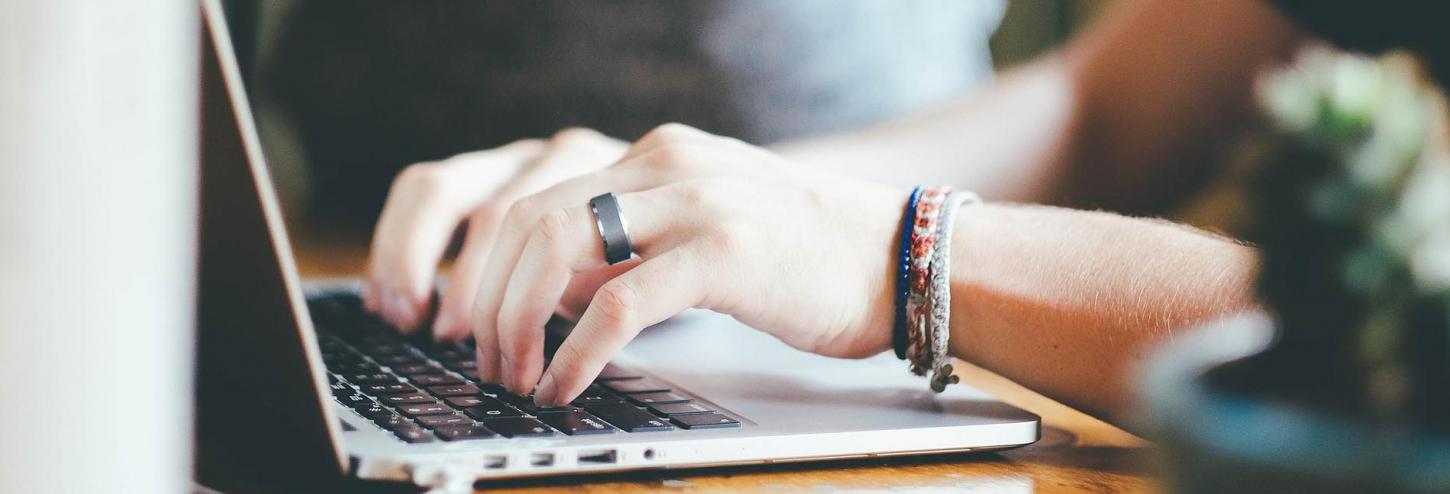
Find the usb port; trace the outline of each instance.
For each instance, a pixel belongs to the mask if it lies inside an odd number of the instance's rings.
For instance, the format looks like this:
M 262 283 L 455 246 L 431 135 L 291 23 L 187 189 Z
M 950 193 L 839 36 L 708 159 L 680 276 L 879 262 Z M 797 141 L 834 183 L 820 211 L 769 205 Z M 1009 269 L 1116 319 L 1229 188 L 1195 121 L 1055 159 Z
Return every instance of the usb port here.
M 613 449 L 608 449 L 604 450 L 581 451 L 577 458 L 578 463 L 582 465 L 595 464 L 613 464 L 617 462 L 617 452 Z
M 546 453 L 532 453 L 530 456 L 530 464 L 535 467 L 546 467 L 554 465 L 555 455 L 552 453 L 544 452 Z
M 490 470 L 504 469 L 507 465 L 507 456 L 499 455 L 487 456 L 484 460 L 484 468 Z

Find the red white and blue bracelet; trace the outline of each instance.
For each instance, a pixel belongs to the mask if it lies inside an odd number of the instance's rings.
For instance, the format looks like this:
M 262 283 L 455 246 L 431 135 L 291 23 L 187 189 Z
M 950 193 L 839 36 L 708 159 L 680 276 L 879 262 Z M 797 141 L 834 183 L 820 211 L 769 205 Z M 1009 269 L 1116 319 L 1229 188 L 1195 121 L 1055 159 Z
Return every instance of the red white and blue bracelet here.
M 897 281 L 905 287 L 898 286 L 896 323 L 893 329 L 893 345 L 899 357 L 904 353 L 912 373 L 922 376 L 931 373 L 931 388 L 940 393 L 947 385 L 957 382 L 948 355 L 950 312 L 950 246 L 955 214 L 961 205 L 980 203 L 980 199 L 971 192 L 954 192 L 950 185 L 915 189 L 908 203 L 903 222 L 901 269 Z M 900 346 L 903 328 L 905 333 L 905 350 Z

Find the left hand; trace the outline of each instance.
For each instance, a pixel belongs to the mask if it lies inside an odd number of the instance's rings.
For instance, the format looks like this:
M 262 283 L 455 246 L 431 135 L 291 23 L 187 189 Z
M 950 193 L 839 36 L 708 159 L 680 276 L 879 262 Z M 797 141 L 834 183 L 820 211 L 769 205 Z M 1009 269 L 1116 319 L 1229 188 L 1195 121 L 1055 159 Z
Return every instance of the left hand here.
M 894 305 L 893 245 L 899 231 L 905 192 L 796 165 L 766 150 L 676 124 L 658 128 L 633 145 L 616 165 L 565 182 L 517 202 L 507 216 L 480 283 L 472 320 L 482 380 L 501 383 L 518 395 L 533 392 L 541 406 L 571 402 L 640 330 L 692 307 L 726 313 L 799 349 L 836 357 L 868 357 L 889 348 Z M 603 283 L 544 373 L 543 328 L 572 278 L 606 267 L 602 244 L 588 200 L 607 191 L 617 194 L 638 258 L 634 267 Z

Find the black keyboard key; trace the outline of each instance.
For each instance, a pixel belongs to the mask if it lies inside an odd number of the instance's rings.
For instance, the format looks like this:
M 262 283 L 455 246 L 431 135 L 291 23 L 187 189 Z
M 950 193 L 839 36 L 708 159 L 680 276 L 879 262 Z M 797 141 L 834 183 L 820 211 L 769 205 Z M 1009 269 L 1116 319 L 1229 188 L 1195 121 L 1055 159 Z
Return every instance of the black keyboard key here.
M 378 417 L 373 419 L 374 423 L 381 427 L 390 431 L 394 431 L 403 429 L 417 427 L 412 421 L 402 416 L 390 414 L 391 415 Z
M 380 398 L 384 403 L 396 406 L 416 404 L 429 404 L 436 403 L 436 399 L 429 395 L 421 393 L 408 393 L 410 394 L 391 395 Z
M 385 384 L 398 382 L 397 377 L 387 373 L 381 372 L 373 372 L 369 373 L 361 373 L 345 374 L 344 377 L 350 382 L 358 385 L 375 384 Z
M 559 412 L 565 412 L 578 411 L 579 409 L 573 406 L 555 407 L 540 407 L 535 405 L 531 397 L 524 397 L 515 402 L 511 402 L 517 408 L 522 411 L 531 415 L 538 415 L 542 413 Z
M 334 396 L 339 397 L 356 393 L 356 391 L 350 386 L 344 383 L 330 383 L 329 387 Z
M 444 361 L 444 366 L 449 369 L 465 375 L 474 375 L 477 371 L 477 364 L 475 360 L 461 360 L 459 361 Z
M 635 373 L 618 368 L 612 364 L 608 364 L 600 373 L 596 379 L 600 381 L 621 380 L 638 379 L 643 377 Z
M 371 356 L 377 357 L 389 355 L 394 355 L 407 353 L 411 353 L 409 346 L 402 343 L 365 343 L 358 345 L 358 349 Z
M 411 385 L 404 383 L 395 382 L 383 384 L 370 384 L 361 386 L 360 389 L 366 393 L 377 396 L 390 395 L 409 393 L 415 393 L 419 391 Z
M 444 397 L 476 395 L 483 393 L 479 388 L 470 384 L 457 384 L 455 385 L 447 385 L 431 386 L 427 388 L 429 392 L 437 396 Z
M 370 362 L 360 362 L 329 364 L 327 367 L 331 370 L 345 376 L 352 374 L 363 374 L 380 372 L 381 368 Z
M 640 405 L 644 406 L 660 404 L 686 403 L 692 401 L 690 398 L 673 393 L 667 392 L 662 393 L 646 393 L 629 395 L 629 399 Z
M 430 433 L 425 429 L 416 426 L 410 429 L 399 430 L 393 432 L 397 437 L 408 443 L 424 443 L 433 442 L 435 439 L 434 435 Z
M 401 375 L 409 377 L 425 374 L 442 374 L 444 370 L 431 364 L 423 363 L 425 364 L 412 364 L 392 366 L 393 371 Z
M 543 413 L 538 416 L 539 420 L 569 435 L 605 434 L 614 432 L 614 428 L 606 424 L 601 420 L 584 411 L 571 411 L 567 412 Z
M 651 412 L 657 415 L 666 416 L 687 415 L 705 413 L 712 413 L 716 411 L 700 403 L 691 402 L 689 403 L 679 403 L 652 405 L 648 407 Z
M 607 387 L 617 392 L 629 394 L 634 393 L 655 393 L 672 391 L 669 387 L 655 381 L 648 379 L 632 379 L 628 380 L 607 381 L 602 384 Z
M 663 420 L 632 405 L 625 403 L 606 403 L 592 405 L 585 408 L 590 412 L 622 430 L 629 432 L 665 431 L 674 429 L 671 425 Z
M 463 384 L 462 380 L 450 375 L 442 374 L 424 374 L 420 375 L 410 376 L 409 379 L 418 384 L 424 386 L 446 385 L 455 384 Z
M 468 407 L 463 409 L 463 412 L 474 418 L 481 420 L 490 418 L 520 416 L 522 412 L 500 401 L 490 398 L 482 398 L 480 404 Z
M 353 409 L 362 416 L 371 420 L 390 416 L 394 415 L 392 411 L 376 403 L 373 403 L 366 406 L 356 407 Z
M 463 425 L 472 424 L 473 420 L 461 415 L 452 414 L 454 415 L 427 415 L 418 417 L 417 421 L 430 428 L 437 428 L 443 426 Z
M 475 351 L 465 348 L 459 347 L 457 348 L 451 348 L 430 352 L 431 356 L 440 361 L 466 361 L 475 358 Z
M 445 402 L 451 406 L 459 408 L 464 408 L 482 405 L 488 402 L 497 401 L 490 397 L 478 395 L 470 396 L 455 396 L 445 398 Z
M 532 418 L 522 417 L 507 417 L 484 420 L 484 424 L 490 429 L 506 437 L 512 438 L 519 437 L 546 437 L 554 435 L 554 431 L 544 424 Z
M 719 414 L 712 413 L 708 414 L 701 414 L 672 416 L 671 420 L 685 429 L 731 428 L 740 426 L 740 422 L 732 418 Z
M 398 408 L 401 413 L 414 418 L 431 415 L 435 415 L 452 414 L 456 412 L 454 409 L 437 403 L 431 403 L 427 404 L 423 404 L 405 405 Z
M 337 397 L 337 400 L 345 406 L 352 408 L 356 408 L 369 405 L 373 403 L 373 400 L 368 396 L 358 393 L 353 393 L 355 394 Z
M 598 403 L 613 403 L 623 400 L 618 396 L 597 385 L 591 385 L 577 398 L 570 404 L 581 407 Z
M 459 425 L 439 427 L 436 431 L 437 435 L 446 441 L 453 441 L 483 439 L 493 438 L 497 436 L 493 431 L 482 425 L 474 424 Z
M 406 353 L 381 356 L 374 359 L 385 365 L 392 366 L 397 366 L 419 364 L 425 364 L 426 360 L 411 352 Z

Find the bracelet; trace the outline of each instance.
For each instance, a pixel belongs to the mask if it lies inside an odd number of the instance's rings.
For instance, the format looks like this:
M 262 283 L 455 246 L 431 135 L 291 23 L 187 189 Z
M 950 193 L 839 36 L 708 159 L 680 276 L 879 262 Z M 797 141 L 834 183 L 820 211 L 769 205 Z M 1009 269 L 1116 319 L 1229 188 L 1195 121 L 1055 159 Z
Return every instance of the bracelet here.
M 915 220 L 911 233 L 909 292 L 907 299 L 907 358 L 911 372 L 917 375 L 925 375 L 932 366 L 929 336 L 930 302 L 929 288 L 931 260 L 936 244 L 938 221 L 942 205 L 952 190 L 950 186 L 939 186 L 926 189 L 917 203 Z
M 950 273 L 951 244 L 954 227 L 954 216 L 958 208 L 964 204 L 979 204 L 982 200 L 972 192 L 962 191 L 952 194 L 946 201 L 939 215 L 939 226 L 936 233 L 936 247 L 933 253 L 930 264 L 931 279 L 930 294 L 931 319 L 929 328 L 931 344 L 930 364 L 932 371 L 930 386 L 933 391 L 940 393 L 949 385 L 959 382 L 959 377 L 955 375 L 948 356 L 950 332 L 950 310 L 951 306 Z
M 918 186 L 913 189 L 909 197 L 903 217 L 902 231 L 898 257 L 897 287 L 895 309 L 895 318 L 893 322 L 892 335 L 893 349 L 898 359 L 906 359 L 907 341 L 907 317 L 906 313 L 909 290 L 910 252 L 912 236 L 916 215 L 917 203 L 923 191 L 922 187 Z

